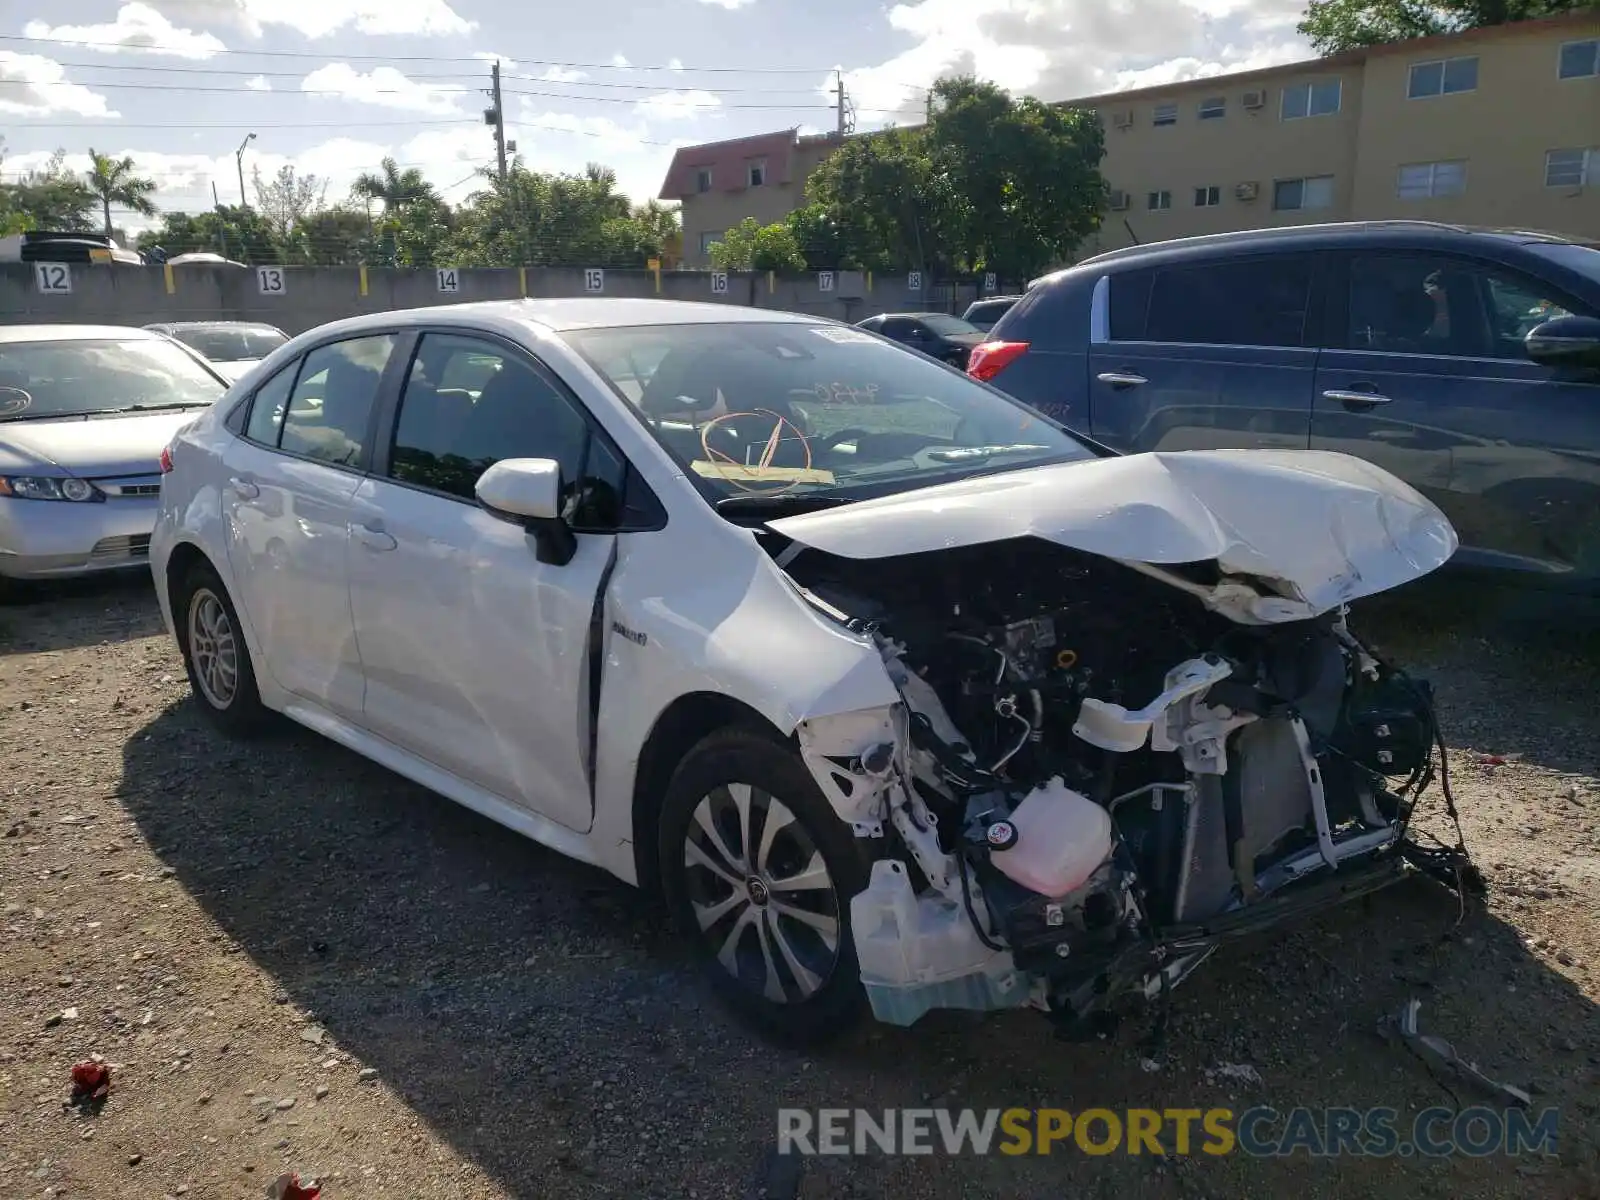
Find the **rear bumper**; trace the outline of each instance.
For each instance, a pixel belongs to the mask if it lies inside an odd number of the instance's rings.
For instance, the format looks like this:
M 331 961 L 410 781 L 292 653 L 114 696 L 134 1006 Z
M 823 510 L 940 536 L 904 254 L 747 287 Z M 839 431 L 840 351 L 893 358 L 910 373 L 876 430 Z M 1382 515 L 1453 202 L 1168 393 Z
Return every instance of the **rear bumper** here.
M 159 506 L 157 497 L 138 497 L 87 503 L 0 499 L 0 577 L 22 580 L 61 578 L 136 568 L 148 569 L 149 542 Z

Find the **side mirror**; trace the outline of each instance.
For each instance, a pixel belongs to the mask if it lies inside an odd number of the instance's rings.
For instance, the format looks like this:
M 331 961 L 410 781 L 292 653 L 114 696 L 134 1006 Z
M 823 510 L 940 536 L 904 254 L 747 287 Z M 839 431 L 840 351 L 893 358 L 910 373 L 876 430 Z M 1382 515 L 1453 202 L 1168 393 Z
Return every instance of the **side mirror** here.
M 1544 365 L 1600 368 L 1600 319 L 1569 315 L 1545 321 L 1533 328 L 1524 339 L 1527 355 L 1533 361 Z
M 491 514 L 522 524 L 534 538 L 539 561 L 559 566 L 571 561 L 576 552 L 576 538 L 561 513 L 561 466 L 555 459 L 504 459 L 490 466 L 478 479 L 474 492 L 479 502 Z

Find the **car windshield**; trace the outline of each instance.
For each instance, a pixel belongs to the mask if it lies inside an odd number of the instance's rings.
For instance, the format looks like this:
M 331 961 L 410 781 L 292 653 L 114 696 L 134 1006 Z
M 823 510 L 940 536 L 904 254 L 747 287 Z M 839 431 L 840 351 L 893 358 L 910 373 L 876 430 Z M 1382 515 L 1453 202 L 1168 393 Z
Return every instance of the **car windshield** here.
M 212 361 L 226 362 L 263 358 L 288 340 L 286 336 L 276 330 L 260 328 L 219 326 L 213 327 L 175 330 L 172 335 Z
M 944 314 L 931 313 L 920 315 L 919 320 L 934 333 L 943 336 L 957 336 L 982 332 L 973 325 L 964 319 Z
M 0 420 L 10 421 L 160 408 L 198 407 L 210 404 L 222 395 L 226 385 L 180 347 L 158 339 L 97 339 L 0 343 Z
M 832 495 L 841 500 L 888 494 L 976 474 L 1094 457 L 1094 453 L 1056 424 L 966 376 L 857 329 L 822 324 L 738 322 L 576 330 L 563 335 L 635 410 L 671 455 L 710 498 Z
M 1600 282 L 1600 247 L 1592 244 L 1551 242 L 1545 243 L 1536 242 L 1528 244 L 1527 248 L 1535 254 L 1585 274 L 1596 282 Z

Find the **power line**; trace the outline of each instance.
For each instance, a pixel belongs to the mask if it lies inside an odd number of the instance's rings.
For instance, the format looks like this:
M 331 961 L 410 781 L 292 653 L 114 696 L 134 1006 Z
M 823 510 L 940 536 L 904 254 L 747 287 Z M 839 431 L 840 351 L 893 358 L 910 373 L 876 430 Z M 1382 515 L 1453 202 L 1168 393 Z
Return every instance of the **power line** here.
M 343 129 L 377 127 L 403 127 L 478 124 L 477 120 L 470 118 L 382 120 L 377 121 L 357 120 L 310 122 L 265 123 L 252 121 L 247 123 L 254 129 Z M 98 122 L 30 122 L 21 128 L 25 131 L 44 129 L 89 129 L 112 132 L 124 129 L 219 129 L 238 130 L 244 123 L 237 121 L 211 124 L 188 122 L 166 123 L 143 123 L 109 120 Z
M 833 67 L 804 68 L 750 67 L 694 67 L 682 64 L 653 65 L 545 60 L 506 55 L 501 60 L 515 64 L 573 69 L 710 74 L 789 75 L 813 75 L 821 77 L 831 72 Z M 118 51 L 135 51 L 151 53 L 185 54 L 193 52 L 188 46 L 132 45 L 116 41 L 70 38 L 40 38 L 17 35 L 0 35 L 0 42 L 11 42 L 45 46 L 99 48 Z M 449 56 L 427 55 L 416 56 L 339 54 L 341 60 L 385 63 L 410 62 L 446 63 L 451 62 L 484 64 L 493 60 L 478 56 Z M 274 50 L 234 50 L 223 49 L 212 52 L 218 55 L 328 60 L 328 54 Z

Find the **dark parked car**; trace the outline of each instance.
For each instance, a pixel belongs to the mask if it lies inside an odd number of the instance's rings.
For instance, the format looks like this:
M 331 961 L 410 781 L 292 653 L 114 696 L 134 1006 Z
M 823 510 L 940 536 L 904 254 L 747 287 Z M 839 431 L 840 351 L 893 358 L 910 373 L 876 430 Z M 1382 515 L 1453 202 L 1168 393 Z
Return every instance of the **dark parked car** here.
M 943 313 L 890 313 L 868 318 L 858 323 L 858 327 L 877 333 L 958 367 L 965 367 L 971 348 L 984 340 L 984 331 L 961 319 Z
M 1600 248 L 1549 234 L 1460 228 L 1422 221 L 1309 226 L 1191 238 L 1113 251 L 1036 281 L 971 357 L 968 370 L 1092 438 L 1123 452 L 1232 447 L 1306 448 L 1343 451 L 1371 461 L 1414 485 L 1447 513 L 1461 537 L 1457 566 L 1493 569 L 1502 579 L 1600 593 Z
M 998 321 L 1021 297 L 1017 296 L 998 296 L 978 300 L 973 302 L 963 315 L 963 319 L 981 331 L 988 332 Z

